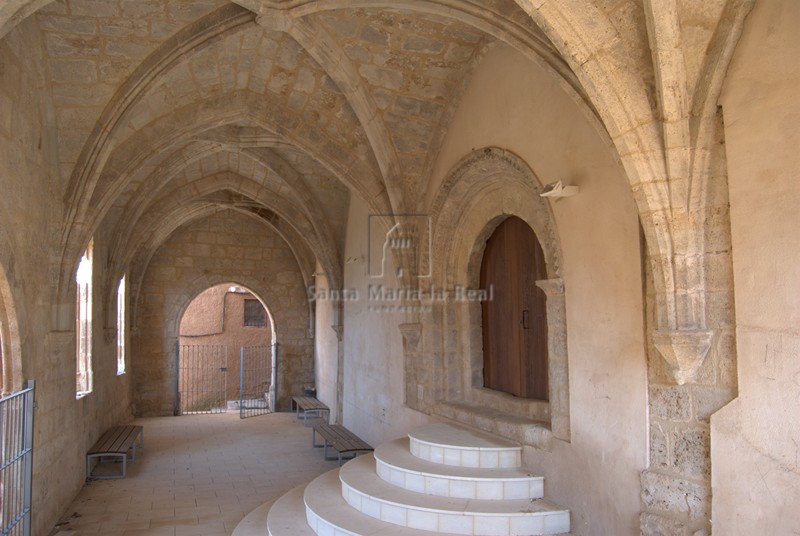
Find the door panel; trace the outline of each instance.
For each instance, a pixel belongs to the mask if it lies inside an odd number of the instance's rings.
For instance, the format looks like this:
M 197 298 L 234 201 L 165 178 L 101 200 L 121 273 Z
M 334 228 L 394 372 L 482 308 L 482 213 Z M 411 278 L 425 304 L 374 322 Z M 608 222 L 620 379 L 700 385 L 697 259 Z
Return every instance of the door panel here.
M 484 386 L 520 397 L 548 400 L 548 387 L 546 299 L 543 291 L 534 285 L 537 280 L 547 278 L 543 251 L 532 229 L 521 219 L 511 216 L 499 226 L 487 242 L 481 269 L 481 288 L 494 287 L 494 300 L 483 302 Z

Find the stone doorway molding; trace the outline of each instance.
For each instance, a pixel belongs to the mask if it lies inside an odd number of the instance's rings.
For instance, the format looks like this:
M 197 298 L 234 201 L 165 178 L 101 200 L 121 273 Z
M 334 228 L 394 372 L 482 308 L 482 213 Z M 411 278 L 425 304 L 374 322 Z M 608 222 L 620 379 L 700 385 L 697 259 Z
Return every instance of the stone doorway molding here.
M 561 252 L 553 215 L 548 202 L 540 197 L 542 185 L 525 162 L 511 152 L 498 148 L 489 147 L 470 152 L 448 175 L 432 208 L 433 231 L 432 286 L 448 290 L 448 299 L 435 302 L 422 313 L 419 323 L 411 322 L 401 325 L 406 363 L 406 402 L 410 407 L 451 419 L 537 447 L 547 448 L 553 437 L 565 441 L 570 441 L 569 383 L 564 284 L 561 273 Z M 518 216 L 532 228 L 541 242 L 547 265 L 547 278 L 536 283 L 547 295 L 550 402 L 522 399 L 483 387 L 482 313 L 480 301 L 459 299 L 455 292 L 457 288 L 478 289 L 481 262 L 486 240 L 501 222 L 509 216 Z

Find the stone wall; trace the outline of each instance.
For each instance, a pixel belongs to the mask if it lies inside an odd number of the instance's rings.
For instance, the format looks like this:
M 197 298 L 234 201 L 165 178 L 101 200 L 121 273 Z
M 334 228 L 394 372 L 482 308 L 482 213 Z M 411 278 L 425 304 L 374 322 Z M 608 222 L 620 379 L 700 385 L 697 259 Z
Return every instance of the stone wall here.
M 142 281 L 142 290 L 134 321 L 135 333 L 132 350 L 135 369 L 135 413 L 142 416 L 172 415 L 174 411 L 176 372 L 175 344 L 179 320 L 191 300 L 205 289 L 221 283 L 235 283 L 250 289 L 264 300 L 272 315 L 278 348 L 277 408 L 287 410 L 291 395 L 302 394 L 303 387 L 314 383 L 313 362 L 313 340 L 309 328 L 309 307 L 303 278 L 292 251 L 282 238 L 265 224 L 251 217 L 232 211 L 225 211 L 186 225 L 162 245 L 150 261 Z
M 74 273 L 79 259 L 62 259 L 59 246 L 63 236 L 59 224 L 65 209 L 62 190 L 63 178 L 57 168 L 60 152 L 52 126 L 55 122 L 41 37 L 33 20 L 29 19 L 10 32 L 0 44 L 0 190 L 0 259 L 4 310 L 4 362 L 12 359 L 11 378 L 4 377 L 11 389 L 17 389 L 28 379 L 36 380 L 35 443 L 33 497 L 36 512 L 33 518 L 32 534 L 47 534 L 84 483 L 85 452 L 108 426 L 131 419 L 129 374 L 116 375 L 116 280 L 112 288 L 106 288 L 105 256 L 109 239 L 100 231 L 95 237 L 95 255 L 92 343 L 93 391 L 76 400 L 75 311 Z M 59 287 L 58 273 L 64 268 L 74 276 Z

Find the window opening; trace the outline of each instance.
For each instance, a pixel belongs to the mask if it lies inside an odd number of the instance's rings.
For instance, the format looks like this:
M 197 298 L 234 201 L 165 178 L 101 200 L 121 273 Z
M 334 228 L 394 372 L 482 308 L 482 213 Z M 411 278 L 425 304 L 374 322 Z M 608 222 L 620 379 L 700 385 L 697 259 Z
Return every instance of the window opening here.
M 244 326 L 249 327 L 266 327 L 266 310 L 258 299 L 244 299 Z
M 76 351 L 77 361 L 76 390 L 78 399 L 92 391 L 92 364 L 91 359 L 92 343 L 92 256 L 93 242 L 90 242 L 80 261 L 76 274 L 77 294 L 77 313 L 76 317 L 77 323 L 76 329 L 77 339 L 77 346 Z
M 117 375 L 121 375 L 125 373 L 126 328 L 126 278 L 124 274 L 119 283 L 117 293 Z

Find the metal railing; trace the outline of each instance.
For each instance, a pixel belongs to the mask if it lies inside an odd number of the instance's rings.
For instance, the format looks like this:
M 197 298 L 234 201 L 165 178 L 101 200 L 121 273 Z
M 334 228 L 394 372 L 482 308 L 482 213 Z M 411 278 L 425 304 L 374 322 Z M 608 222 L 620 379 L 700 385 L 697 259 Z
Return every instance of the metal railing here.
M 178 355 L 179 371 L 178 378 L 179 414 L 225 413 L 227 409 L 227 378 L 228 374 L 227 353 L 227 346 L 221 345 L 179 345 Z
M 272 388 L 272 364 L 274 360 L 275 345 L 261 346 L 240 347 L 240 354 L 239 379 L 240 385 L 239 402 L 240 418 L 246 418 L 269 413 L 273 397 Z
M 0 462 L 0 536 L 31 536 L 31 506 L 33 439 L 34 381 L 30 380 L 25 389 L 0 400 Z

